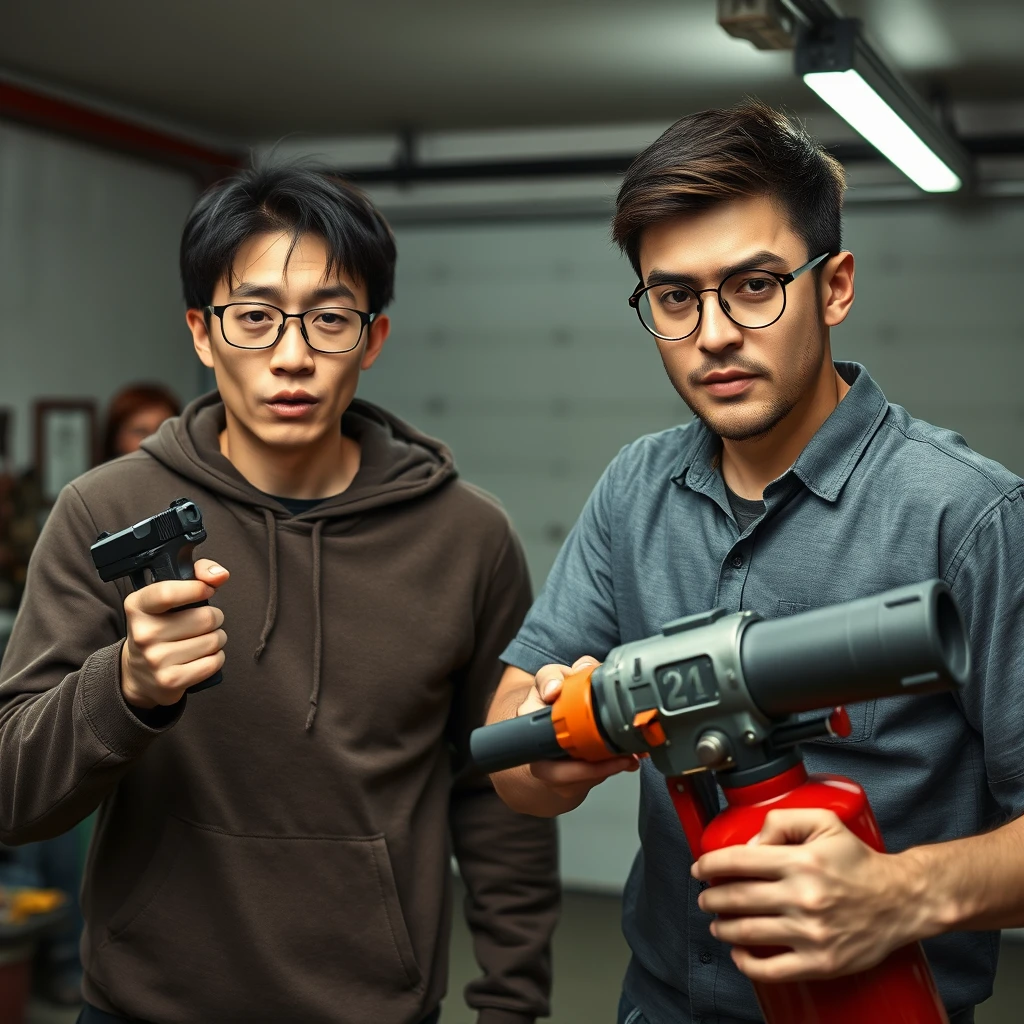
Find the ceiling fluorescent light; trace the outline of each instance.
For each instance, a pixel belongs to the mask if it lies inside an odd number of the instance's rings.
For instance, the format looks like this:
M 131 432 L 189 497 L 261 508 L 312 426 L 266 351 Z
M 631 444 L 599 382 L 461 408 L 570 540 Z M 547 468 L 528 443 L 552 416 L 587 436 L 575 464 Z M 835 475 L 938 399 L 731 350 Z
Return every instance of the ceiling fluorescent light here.
M 923 190 L 930 192 L 949 192 L 958 190 L 962 184 L 960 177 L 941 160 L 853 68 L 842 71 L 806 73 L 803 77 L 804 82 L 868 141 Z
M 971 172 L 969 158 L 956 139 L 936 121 L 912 91 L 863 39 L 859 23 L 853 19 L 838 19 L 802 33 L 797 49 L 796 70 L 810 88 L 917 185 L 927 192 L 951 192 L 960 189 Z

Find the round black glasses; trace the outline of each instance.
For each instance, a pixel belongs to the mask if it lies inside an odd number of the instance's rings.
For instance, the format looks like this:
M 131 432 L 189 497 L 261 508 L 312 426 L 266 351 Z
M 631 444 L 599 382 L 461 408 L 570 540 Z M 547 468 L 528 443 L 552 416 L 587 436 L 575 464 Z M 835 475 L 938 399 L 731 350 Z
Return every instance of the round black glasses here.
M 628 300 L 646 330 L 659 339 L 669 341 L 683 340 L 697 331 L 701 324 L 704 302 L 701 296 L 708 291 L 717 293 L 721 309 L 732 322 L 745 329 L 761 329 L 772 325 L 780 319 L 786 308 L 786 286 L 801 275 L 817 266 L 831 254 L 827 251 L 789 273 L 783 274 L 758 268 L 744 269 L 728 275 L 717 288 L 695 289 L 683 283 L 667 281 L 637 288 Z
M 302 335 L 307 345 L 315 351 L 327 354 L 345 353 L 357 347 L 366 328 L 373 320 L 373 315 L 362 311 L 343 307 L 327 307 L 311 309 L 299 314 L 290 314 L 273 305 L 249 302 L 235 302 L 217 306 L 207 306 L 204 310 L 208 316 L 215 315 L 220 319 L 224 340 L 233 347 L 255 350 L 273 347 L 281 338 L 288 320 L 294 318 L 299 320 Z

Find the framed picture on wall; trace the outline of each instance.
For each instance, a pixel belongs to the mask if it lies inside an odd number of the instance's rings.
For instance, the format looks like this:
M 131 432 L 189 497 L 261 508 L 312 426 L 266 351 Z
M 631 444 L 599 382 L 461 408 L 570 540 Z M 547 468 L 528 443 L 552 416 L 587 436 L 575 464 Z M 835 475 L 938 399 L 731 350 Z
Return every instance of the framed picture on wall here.
M 96 449 L 96 405 L 93 399 L 40 399 L 35 402 L 35 466 L 38 479 L 45 499 L 52 502 L 65 485 L 94 465 Z

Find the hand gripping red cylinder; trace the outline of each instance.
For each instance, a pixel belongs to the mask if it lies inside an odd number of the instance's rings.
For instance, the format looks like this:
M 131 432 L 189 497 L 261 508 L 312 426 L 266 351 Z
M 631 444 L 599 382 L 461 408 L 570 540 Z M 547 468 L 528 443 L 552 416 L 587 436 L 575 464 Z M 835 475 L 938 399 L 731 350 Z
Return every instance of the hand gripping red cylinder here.
M 896 950 L 868 971 L 830 979 L 780 983 L 753 983 L 766 1024 L 948 1024 L 948 1019 L 920 944 L 915 942 Z M 784 808 L 832 810 L 848 829 L 877 851 L 884 852 L 883 839 L 863 788 L 849 778 L 830 775 L 807 775 L 803 765 L 798 764 L 775 776 L 751 785 L 724 789 L 729 806 L 709 821 L 704 820 L 687 777 L 668 778 L 669 790 L 695 859 L 706 852 L 746 843 L 760 832 L 768 811 Z

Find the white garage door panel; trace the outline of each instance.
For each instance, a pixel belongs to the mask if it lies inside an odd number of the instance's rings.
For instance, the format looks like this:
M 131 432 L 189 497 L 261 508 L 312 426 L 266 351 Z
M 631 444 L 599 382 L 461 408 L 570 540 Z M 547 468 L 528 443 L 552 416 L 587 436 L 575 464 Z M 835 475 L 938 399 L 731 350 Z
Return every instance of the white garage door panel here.
M 639 773 L 627 772 L 612 777 L 593 789 L 578 808 L 560 818 L 560 861 L 563 883 L 572 886 L 620 891 L 638 848 L 636 812 L 639 796 Z
M 201 376 L 185 323 L 176 262 L 181 226 L 195 197 L 195 184 L 188 176 L 12 124 L 0 123 L 0 370 L 0 405 L 13 409 L 13 463 L 20 468 L 31 463 L 33 446 L 32 398 L 36 397 L 90 397 L 101 405 L 121 386 L 140 379 L 163 381 L 185 401 L 195 396 Z
M 463 400 L 510 397 L 535 402 L 540 398 L 549 410 L 560 396 L 595 397 L 642 403 L 656 394 L 665 375 L 654 344 L 647 345 L 639 323 L 628 323 L 616 333 L 620 344 L 610 344 L 607 330 L 566 343 L 556 339 L 525 338 L 509 326 L 478 338 L 462 336 L 441 344 L 406 341 L 406 324 L 396 325 L 396 336 L 389 341 L 372 373 L 373 377 L 397 375 L 410 383 L 418 382 L 422 394 L 433 395 L 444 381 L 444 395 L 461 395 Z M 620 343 L 624 335 L 633 345 Z
M 506 469 L 541 475 L 584 476 L 593 482 L 619 449 L 624 435 L 638 436 L 672 426 L 689 413 L 680 402 L 666 401 L 645 406 L 582 398 L 558 401 L 554 409 L 551 402 L 487 402 L 454 404 L 439 415 L 431 410 L 430 402 L 422 403 L 402 397 L 393 402 L 394 409 L 408 409 L 421 429 L 451 441 L 460 468 L 467 473 L 496 463 Z M 421 415 L 416 412 L 417 405 L 427 407 Z

